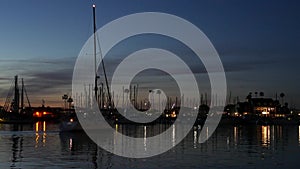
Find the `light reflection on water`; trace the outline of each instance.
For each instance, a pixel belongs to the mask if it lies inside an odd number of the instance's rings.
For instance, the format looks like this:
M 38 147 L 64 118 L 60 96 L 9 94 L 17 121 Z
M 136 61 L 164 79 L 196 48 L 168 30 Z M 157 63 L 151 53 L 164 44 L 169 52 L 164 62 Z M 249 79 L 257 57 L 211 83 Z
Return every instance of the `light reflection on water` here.
M 300 145 L 300 125 L 298 128 L 298 135 L 299 147 Z
M 194 127 L 190 133 L 181 143 L 171 150 L 166 153 L 155 157 L 144 159 L 131 159 L 119 157 L 105 151 L 95 145 L 83 132 L 65 133 L 60 133 L 57 124 L 49 124 L 45 122 L 39 122 L 32 125 L 16 125 L 0 124 L 0 168 L 102 168 L 173 168 L 254 168 L 298 168 L 300 156 L 300 126 L 220 126 L 208 141 L 202 144 L 198 142 L 201 127 Z M 115 132 L 121 132 L 139 137 L 144 138 L 144 148 L 147 149 L 147 137 L 154 135 L 163 131 L 169 127 L 172 129 L 172 145 L 176 140 L 176 128 L 173 126 L 160 125 L 152 126 L 133 126 L 115 125 Z M 204 128 L 202 132 L 208 132 L 208 128 Z M 114 137 L 116 140 L 121 138 Z
M 261 126 L 261 134 L 262 140 L 261 138 L 262 146 L 264 147 L 268 147 L 270 143 L 270 126 Z

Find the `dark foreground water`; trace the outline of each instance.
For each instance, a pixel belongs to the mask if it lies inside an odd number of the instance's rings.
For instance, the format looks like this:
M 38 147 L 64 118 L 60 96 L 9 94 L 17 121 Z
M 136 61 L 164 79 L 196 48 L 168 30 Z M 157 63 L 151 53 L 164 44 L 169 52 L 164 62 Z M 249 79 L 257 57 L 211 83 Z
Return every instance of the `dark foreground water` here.
M 241 168 L 245 169 L 252 168 L 296 168 L 300 168 L 300 126 L 220 126 L 209 140 L 205 143 L 201 144 L 197 143 L 197 139 L 199 131 L 196 127 L 178 146 L 163 154 L 155 157 L 144 159 L 132 159 L 119 157 L 105 151 L 98 147 L 82 132 L 74 133 L 59 133 L 57 124 L 49 124 L 41 122 L 33 125 L 16 125 L 0 124 L 0 168 L 28 168 L 32 169 L 41 168 L 114 168 L 118 169 L 133 168 L 145 169 L 160 168 L 174 169 L 191 168 Z M 123 130 L 130 130 L 130 132 L 141 131 L 140 127 L 126 127 L 122 126 Z

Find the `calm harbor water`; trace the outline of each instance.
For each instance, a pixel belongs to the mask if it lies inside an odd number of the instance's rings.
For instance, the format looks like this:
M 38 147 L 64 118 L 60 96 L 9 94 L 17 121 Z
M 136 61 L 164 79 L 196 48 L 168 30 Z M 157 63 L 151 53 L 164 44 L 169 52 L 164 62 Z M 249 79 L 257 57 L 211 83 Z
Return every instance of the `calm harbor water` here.
M 60 133 L 57 124 L 52 124 L 44 122 L 40 122 L 32 125 L 22 125 L 0 124 L 0 168 L 86 168 L 110 168 L 114 169 L 135 168 L 143 169 L 162 168 L 172 169 L 181 168 L 259 168 L 299 168 L 300 164 L 300 126 L 233 126 L 229 125 L 219 126 L 211 138 L 206 142 L 202 144 L 197 143 L 197 138 L 200 131 L 196 128 L 190 132 L 188 136 L 177 146 L 164 154 L 150 158 L 144 159 L 132 159 L 120 157 L 107 152 L 96 146 L 83 132 L 71 133 Z M 143 127 L 132 126 L 128 127 L 119 125 L 119 129 L 129 133 L 138 133 L 143 134 Z M 164 126 L 157 126 L 159 127 L 148 128 L 148 133 L 153 133 L 158 132 L 150 130 L 159 130 L 164 128 Z

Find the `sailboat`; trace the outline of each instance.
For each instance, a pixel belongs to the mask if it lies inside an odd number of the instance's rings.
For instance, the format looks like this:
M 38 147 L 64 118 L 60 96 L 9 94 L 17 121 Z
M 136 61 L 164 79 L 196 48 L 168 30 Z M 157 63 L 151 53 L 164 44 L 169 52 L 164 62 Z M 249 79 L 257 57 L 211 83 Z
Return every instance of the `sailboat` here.
M 83 130 L 77 117 L 76 113 L 73 112 L 73 113 L 68 114 L 62 121 L 60 124 L 60 130 L 63 131 L 79 131 Z M 93 28 L 94 46 L 94 50 L 93 52 L 95 60 L 94 59 L 95 65 L 94 63 L 95 73 L 95 80 L 94 84 L 95 88 L 94 87 L 95 96 L 99 96 L 98 95 L 98 82 L 99 76 L 97 75 L 96 58 L 96 41 L 97 37 L 96 32 L 96 15 L 95 17 L 96 11 L 96 6 L 94 3 L 92 7 L 93 11 Z M 102 61 L 102 66 L 105 80 L 108 93 L 108 108 L 105 110 L 101 110 L 107 112 L 107 111 L 111 112 L 113 108 L 112 109 L 111 95 L 108 83 L 105 67 L 103 59 Z M 98 97 L 96 97 L 96 101 L 98 105 L 98 101 L 99 103 Z M 104 113 L 107 114 L 111 114 L 109 113 Z M 100 88 L 103 89 L 103 88 L 104 87 Z
M 23 78 L 22 81 L 21 88 L 21 92 L 20 94 L 20 89 L 18 84 L 19 80 L 17 74 L 14 79 L 14 84 L 9 91 L 8 95 L 7 95 L 5 103 L 3 108 L 0 114 L 0 123 L 28 123 L 33 123 L 33 115 L 30 102 L 25 88 Z M 28 103 L 28 107 L 26 109 L 25 106 L 24 102 L 25 100 L 25 95 Z

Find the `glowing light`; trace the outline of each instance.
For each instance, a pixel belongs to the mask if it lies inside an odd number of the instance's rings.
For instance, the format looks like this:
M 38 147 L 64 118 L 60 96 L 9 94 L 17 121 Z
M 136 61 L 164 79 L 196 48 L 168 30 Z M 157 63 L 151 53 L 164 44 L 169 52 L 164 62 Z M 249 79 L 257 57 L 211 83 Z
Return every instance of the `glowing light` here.
M 42 143 L 43 141 L 43 146 L 45 146 L 46 142 L 46 133 L 44 132 L 43 134 L 43 138 Z
M 43 111 L 43 115 L 46 115 L 48 113 L 44 112 Z
M 171 115 L 172 119 L 173 118 L 177 117 L 176 112 L 174 110 Z
M 72 138 L 70 138 L 69 141 L 69 150 L 72 150 L 73 142 Z
M 35 148 L 39 147 L 38 146 L 39 140 L 39 132 L 38 134 L 39 128 L 39 122 L 36 122 L 35 125 L 35 131 L 36 131 L 35 135 L 36 135 L 35 142 L 36 144 L 35 143 Z
M 193 145 L 195 145 L 192 147 L 197 148 L 197 139 L 198 141 L 197 136 L 197 130 L 194 130 L 194 135 L 193 133 L 194 138 L 193 142 L 194 140 L 193 144 L 194 143 Z
M 236 146 L 238 142 L 238 127 L 235 126 L 234 129 L 234 142 Z
M 95 8 L 96 6 L 94 3 L 92 7 Z
M 298 126 L 298 135 L 299 147 L 300 145 L 300 126 Z
M 43 124 L 43 130 L 45 133 L 46 129 L 46 121 L 44 121 Z
M 144 126 L 144 150 L 147 151 L 147 128 L 148 127 Z
M 35 131 L 38 132 L 39 130 L 39 122 L 36 122 L 35 127 Z
M 206 127 L 206 139 L 208 139 L 209 133 L 209 129 L 210 128 Z
M 39 147 L 38 146 L 39 138 L 39 134 L 37 133 L 35 133 L 36 136 L 35 141 L 36 145 L 35 143 L 35 148 Z
M 39 116 L 40 115 L 39 112 L 36 112 L 36 116 Z
M 262 131 L 261 135 L 262 133 L 262 146 L 268 147 L 268 146 L 270 142 L 270 126 L 262 126 L 261 131 L 262 129 L 261 133 Z
M 269 115 L 269 112 L 265 111 L 263 111 L 262 114 L 265 115 Z
M 172 126 L 172 146 L 175 146 L 176 144 L 176 129 L 174 123 Z
M 72 117 L 70 120 L 70 122 L 73 122 L 74 121 Z

